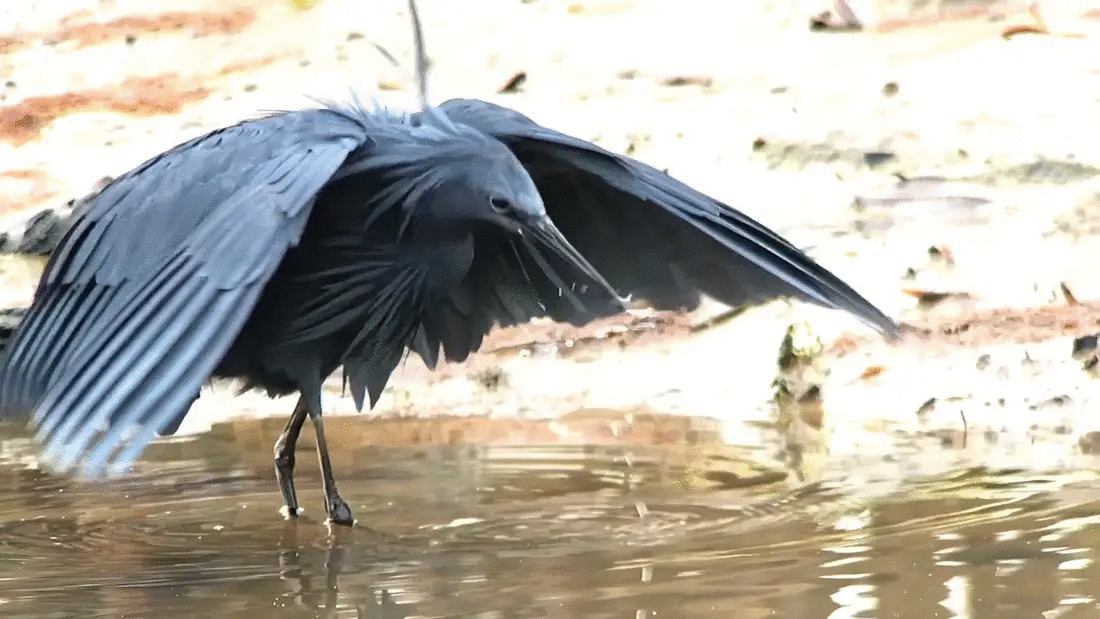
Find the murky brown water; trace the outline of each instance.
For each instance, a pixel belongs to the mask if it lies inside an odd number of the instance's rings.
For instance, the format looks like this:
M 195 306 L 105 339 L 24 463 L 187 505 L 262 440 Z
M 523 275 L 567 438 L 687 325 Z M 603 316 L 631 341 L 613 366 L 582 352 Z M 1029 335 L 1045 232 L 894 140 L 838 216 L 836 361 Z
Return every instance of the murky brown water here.
M 304 467 L 297 486 L 308 516 L 296 524 L 283 521 L 272 473 L 259 463 L 270 447 L 217 428 L 208 436 L 152 446 L 140 472 L 120 483 L 78 483 L 49 476 L 30 467 L 30 443 L 11 427 L 0 426 L 0 617 L 250 617 L 740 617 L 1100 617 L 1100 485 L 1093 474 L 972 471 L 907 483 L 887 480 L 820 485 L 793 490 L 779 482 L 736 488 L 706 469 L 723 460 L 711 446 L 426 447 L 345 449 L 337 479 L 361 524 L 332 532 L 317 520 L 321 504 L 316 468 Z

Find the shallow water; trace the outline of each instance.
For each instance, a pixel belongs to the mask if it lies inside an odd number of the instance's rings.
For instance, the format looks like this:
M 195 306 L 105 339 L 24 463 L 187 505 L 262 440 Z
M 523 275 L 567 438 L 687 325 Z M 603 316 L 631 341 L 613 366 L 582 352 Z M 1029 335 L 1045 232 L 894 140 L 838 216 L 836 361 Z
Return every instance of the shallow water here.
M 248 432 L 221 433 L 152 446 L 136 474 L 122 482 L 82 483 L 52 477 L 33 468 L 29 442 L 8 426 L 0 431 L 0 616 L 7 617 L 609 617 L 1100 617 L 1100 484 L 1092 473 L 969 470 L 929 479 L 824 483 L 800 488 L 708 470 L 739 457 L 711 445 L 500 447 L 438 446 L 346 449 L 337 472 L 341 489 L 360 522 L 354 529 L 329 528 L 319 521 L 319 479 L 303 444 L 297 488 L 307 515 L 297 523 L 283 521 L 272 473 L 261 461 L 271 450 Z

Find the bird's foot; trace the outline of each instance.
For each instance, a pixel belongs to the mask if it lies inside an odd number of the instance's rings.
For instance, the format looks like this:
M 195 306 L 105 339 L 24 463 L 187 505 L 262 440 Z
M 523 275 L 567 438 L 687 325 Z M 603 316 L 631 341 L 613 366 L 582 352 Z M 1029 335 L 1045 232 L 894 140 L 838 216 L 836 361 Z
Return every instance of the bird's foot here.
M 327 499 L 327 509 L 329 516 L 329 521 L 335 524 L 346 526 L 352 526 L 355 522 L 349 506 L 342 498 L 337 495 L 333 495 Z
M 279 510 L 285 519 L 290 520 L 296 520 L 304 511 L 303 509 L 296 507 L 292 508 L 284 504 Z

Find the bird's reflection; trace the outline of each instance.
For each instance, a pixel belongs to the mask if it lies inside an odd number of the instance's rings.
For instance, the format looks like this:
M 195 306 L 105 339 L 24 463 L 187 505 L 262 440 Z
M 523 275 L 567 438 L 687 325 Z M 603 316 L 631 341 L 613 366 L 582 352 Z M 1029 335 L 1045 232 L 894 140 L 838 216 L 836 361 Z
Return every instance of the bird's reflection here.
M 316 613 L 317 617 L 326 619 L 335 617 L 340 609 L 340 577 L 343 573 L 349 550 L 360 542 L 361 530 L 339 526 L 329 526 L 324 548 L 324 563 L 323 574 L 318 574 L 308 564 L 305 555 L 317 549 L 302 545 L 300 527 L 306 525 L 296 520 L 288 520 L 283 528 L 279 544 L 279 574 L 282 579 L 294 584 L 295 590 L 286 595 L 294 600 L 296 606 Z M 403 619 L 414 614 L 414 605 L 410 603 L 402 604 L 397 602 L 387 589 L 373 590 L 365 595 L 344 595 L 346 604 L 354 607 L 358 619 Z
M 409 616 L 411 611 L 406 609 L 412 605 L 406 604 L 404 605 L 396 603 L 388 591 L 383 589 L 379 591 L 378 600 L 368 600 L 365 605 L 356 605 L 358 619 L 403 619 Z

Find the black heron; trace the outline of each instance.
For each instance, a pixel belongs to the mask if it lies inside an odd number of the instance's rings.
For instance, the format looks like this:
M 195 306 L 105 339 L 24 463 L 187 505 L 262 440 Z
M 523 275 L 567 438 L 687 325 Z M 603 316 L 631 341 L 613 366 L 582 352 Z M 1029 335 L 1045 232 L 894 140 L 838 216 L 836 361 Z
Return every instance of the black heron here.
M 78 216 L 47 263 L 31 306 L 10 342 L 0 365 L 0 414 L 29 413 L 46 467 L 91 477 L 123 474 L 155 435 L 173 434 L 207 380 L 233 376 L 272 395 L 300 394 L 297 404 L 275 448 L 275 469 L 289 514 L 299 513 L 292 478 L 296 441 L 307 415 L 315 427 L 329 519 L 349 525 L 354 520 L 333 479 L 321 416 L 321 383 L 340 366 L 357 407 L 375 403 L 405 351 L 414 351 L 432 368 L 442 353 L 448 361 L 464 361 L 494 325 L 514 325 L 542 315 L 577 325 L 622 311 L 624 296 L 642 299 L 657 308 L 692 309 L 704 294 L 738 307 L 786 296 L 849 312 L 882 332 L 893 333 L 896 324 L 845 283 L 757 221 L 645 164 L 538 124 L 518 112 L 479 100 L 452 100 L 431 108 L 424 97 L 426 62 L 417 25 L 418 68 L 423 108 L 410 116 L 351 104 L 277 113 L 226 127 L 177 146 L 112 181 Z

